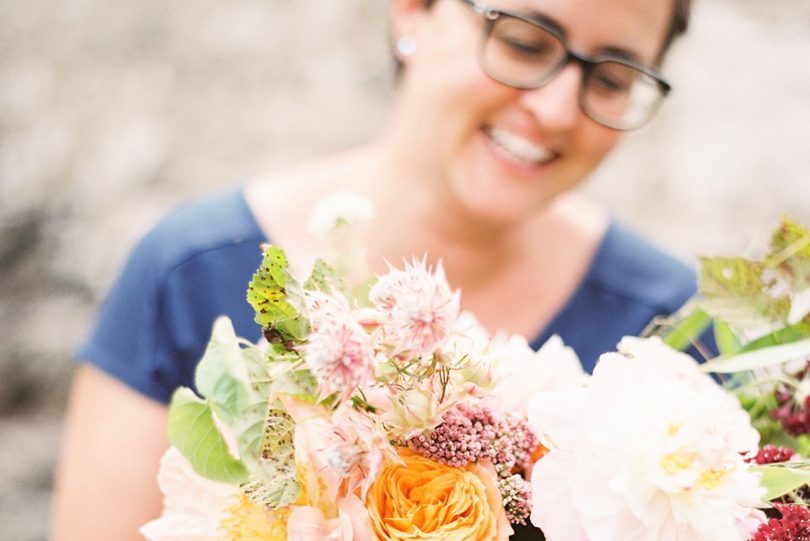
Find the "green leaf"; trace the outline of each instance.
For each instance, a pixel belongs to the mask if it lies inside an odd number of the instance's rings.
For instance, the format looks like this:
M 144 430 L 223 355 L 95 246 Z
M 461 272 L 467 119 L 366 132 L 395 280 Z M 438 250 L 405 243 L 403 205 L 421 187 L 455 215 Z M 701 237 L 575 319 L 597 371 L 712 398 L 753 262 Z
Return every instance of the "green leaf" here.
M 256 312 L 255 321 L 264 327 L 269 328 L 277 332 L 283 340 L 303 341 L 309 332 L 309 322 L 300 313 L 293 303 L 302 304 L 300 295 L 295 295 L 297 285 L 289 273 L 287 260 L 283 250 L 275 246 L 267 246 L 264 250 L 264 256 L 260 266 L 249 285 L 247 293 L 248 301 Z
M 797 324 L 782 328 L 775 331 L 746 344 L 740 352 L 746 352 L 799 341 L 805 338 L 810 338 L 810 326 L 803 322 Z
M 771 283 L 762 276 L 765 269 L 764 263 L 741 258 L 734 258 L 712 257 L 714 258 L 702 258 L 699 279 L 699 288 L 705 299 L 702 306 L 714 319 L 727 323 L 738 334 L 744 337 L 770 332 L 775 328 L 785 325 L 790 308 L 790 299 L 786 296 L 774 298 L 768 288 Z
M 788 465 L 782 466 L 769 465 L 753 467 L 752 470 L 760 474 L 760 485 L 766 488 L 766 494 L 763 498 L 766 502 L 784 495 L 810 482 L 810 470 L 794 468 Z
M 674 321 L 670 330 L 666 331 L 662 338 L 663 342 L 673 348 L 679 351 L 683 351 L 693 345 L 706 330 L 711 323 L 711 317 L 694 303 L 690 303 L 673 316 Z
M 810 437 L 806 434 L 802 434 L 796 438 L 796 444 L 795 448 L 798 454 L 803 457 L 808 457 L 810 454 Z
M 292 434 L 293 426 L 292 421 L 283 411 L 276 407 L 268 409 L 268 398 L 275 383 L 270 375 L 266 356 L 257 348 L 236 337 L 233 327 L 227 318 L 219 318 L 215 323 L 211 339 L 197 370 L 196 381 L 198 388 L 208 399 L 207 403 L 200 403 L 211 417 L 211 411 L 215 412 L 235 435 L 244 473 L 239 482 L 250 482 L 252 486 L 264 486 L 263 490 L 254 490 L 264 495 L 265 504 L 276 507 L 290 504 L 287 499 L 297 494 L 296 471 L 293 453 Z M 187 418 L 178 420 L 178 426 L 182 427 L 182 422 L 189 423 Z M 280 418 L 289 421 L 282 428 Z M 285 366 L 273 363 L 276 368 Z
M 247 483 L 240 486 L 242 490 L 252 502 L 260 506 L 276 508 L 294 504 L 297 499 L 300 492 L 300 486 L 296 483 L 292 483 L 279 479 L 273 480 L 270 484 L 266 484 L 257 478 L 253 478 Z
M 241 347 L 230 320 L 226 317 L 220 317 L 215 321 L 210 339 L 202 359 L 198 364 L 195 375 L 195 383 L 198 391 L 216 406 L 217 413 L 226 424 L 230 424 L 235 416 L 245 409 L 249 404 L 257 400 L 250 383 L 250 376 Z
M 772 252 L 767 259 L 768 265 L 777 267 L 789 281 L 794 291 L 800 291 L 810 287 L 810 232 L 799 224 L 788 217 L 784 215 L 782 223 L 772 236 L 771 241 Z
M 730 357 L 719 357 L 705 363 L 700 367 L 704 372 L 725 373 L 731 373 L 775 366 L 801 358 L 810 356 L 810 338 L 796 342 L 743 353 Z
M 328 293 L 334 290 L 343 290 L 344 286 L 341 279 L 334 268 L 323 260 L 319 258 L 314 261 L 312 272 L 303 285 L 303 289 L 308 290 L 319 290 Z
M 309 369 L 300 369 L 298 370 L 288 370 L 279 375 L 274 381 L 272 385 L 272 395 L 281 394 L 292 396 L 304 400 L 312 402 L 316 399 L 317 381 Z
M 727 356 L 735 354 L 743 348 L 739 339 L 728 324 L 724 322 L 717 322 L 714 326 L 715 341 L 721 355 Z
M 209 405 L 201 400 L 189 388 L 179 388 L 173 395 L 169 411 L 168 426 L 168 433 L 171 442 L 191 464 L 195 472 L 204 477 L 216 481 L 233 484 L 245 482 L 248 478 L 248 473 L 243 462 L 232 456 L 225 441 L 216 426 Z
M 252 429 L 244 433 L 247 446 L 254 450 L 258 445 L 258 454 L 252 452 L 249 464 L 252 475 L 249 483 L 241 488 L 255 503 L 275 508 L 291 505 L 296 501 L 300 488 L 297 482 L 297 466 L 295 461 L 293 440 L 295 424 L 291 416 L 278 405 L 271 404 L 266 413 L 261 429 L 261 434 L 257 436 L 256 431 Z

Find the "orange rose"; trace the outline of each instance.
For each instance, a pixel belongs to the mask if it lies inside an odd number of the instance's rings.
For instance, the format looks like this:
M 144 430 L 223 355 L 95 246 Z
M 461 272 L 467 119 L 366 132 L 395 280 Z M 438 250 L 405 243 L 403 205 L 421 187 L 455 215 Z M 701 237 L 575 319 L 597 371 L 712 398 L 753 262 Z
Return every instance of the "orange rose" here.
M 470 464 L 462 469 L 443 465 L 406 449 L 398 449 L 399 453 L 405 464 L 390 463 L 383 467 L 368 492 L 366 504 L 374 530 L 379 539 L 398 541 L 421 539 L 439 539 L 447 541 L 476 541 L 505 540 L 513 533 L 505 514 L 497 484 L 497 477 L 491 464 Z

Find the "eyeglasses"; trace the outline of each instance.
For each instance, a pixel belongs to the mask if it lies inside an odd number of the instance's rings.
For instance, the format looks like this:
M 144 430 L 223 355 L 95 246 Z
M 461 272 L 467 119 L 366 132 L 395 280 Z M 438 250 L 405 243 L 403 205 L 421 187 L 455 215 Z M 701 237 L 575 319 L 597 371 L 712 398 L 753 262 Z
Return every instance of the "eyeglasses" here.
M 520 14 L 482 6 L 474 0 L 460 0 L 484 18 L 485 26 L 478 57 L 480 67 L 489 77 L 505 85 L 520 89 L 535 89 L 548 83 L 566 66 L 572 62 L 579 64 L 584 72 L 578 98 L 580 107 L 587 116 L 598 123 L 615 130 L 631 130 L 641 127 L 652 118 L 671 88 L 655 71 L 629 61 L 608 55 L 589 57 L 572 52 L 557 30 Z

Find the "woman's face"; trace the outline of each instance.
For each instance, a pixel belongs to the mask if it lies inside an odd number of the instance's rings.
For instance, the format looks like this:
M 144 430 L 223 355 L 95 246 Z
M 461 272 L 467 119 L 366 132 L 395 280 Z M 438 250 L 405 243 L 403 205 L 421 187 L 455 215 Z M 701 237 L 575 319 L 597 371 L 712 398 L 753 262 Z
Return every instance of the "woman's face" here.
M 422 165 L 424 177 L 439 182 L 443 203 L 458 203 L 484 220 L 505 221 L 526 218 L 545 207 L 556 195 L 577 185 L 596 167 L 621 135 L 589 119 L 578 106 L 578 94 L 583 74 L 579 65 L 569 64 L 545 86 L 531 90 L 517 90 L 491 80 L 478 66 L 477 53 L 484 26 L 481 16 L 459 0 L 438 0 L 427 12 L 413 0 L 393 0 L 411 8 L 395 10 L 395 33 L 412 37 L 418 43 L 416 53 L 404 59 L 405 70 L 400 90 L 400 147 Z M 571 50 L 590 57 L 605 52 L 619 52 L 642 64 L 654 65 L 671 16 L 672 0 L 489 0 L 488 7 L 544 17 L 563 31 Z

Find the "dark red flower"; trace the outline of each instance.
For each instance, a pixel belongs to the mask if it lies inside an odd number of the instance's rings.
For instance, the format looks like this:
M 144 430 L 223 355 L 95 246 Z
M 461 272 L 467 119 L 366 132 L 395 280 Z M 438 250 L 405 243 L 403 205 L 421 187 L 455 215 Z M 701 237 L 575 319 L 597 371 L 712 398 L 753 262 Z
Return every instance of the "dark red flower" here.
M 768 522 L 761 524 L 750 541 L 810 541 L 810 516 L 806 508 L 795 505 L 778 505 L 777 503 L 776 507 L 781 514 L 781 518 L 772 518 Z
M 758 453 L 755 457 L 748 459 L 748 462 L 753 462 L 760 465 L 779 463 L 788 461 L 795 453 L 793 449 L 786 447 L 782 447 L 771 444 L 767 444 L 763 448 L 759 449 Z

